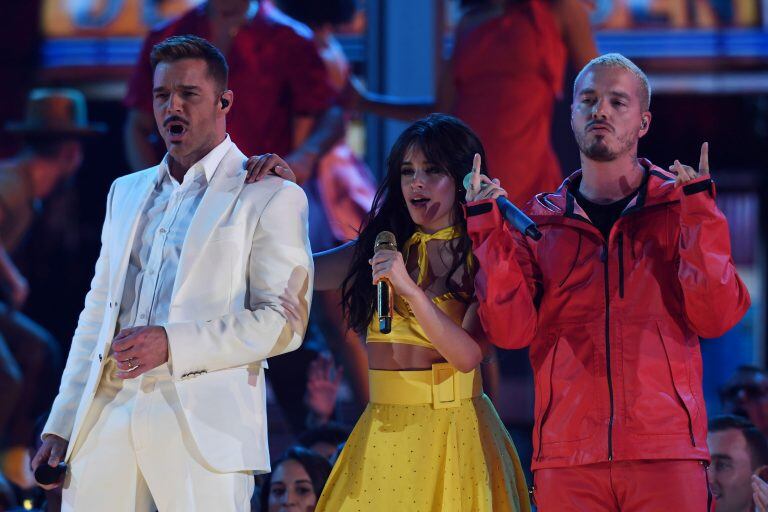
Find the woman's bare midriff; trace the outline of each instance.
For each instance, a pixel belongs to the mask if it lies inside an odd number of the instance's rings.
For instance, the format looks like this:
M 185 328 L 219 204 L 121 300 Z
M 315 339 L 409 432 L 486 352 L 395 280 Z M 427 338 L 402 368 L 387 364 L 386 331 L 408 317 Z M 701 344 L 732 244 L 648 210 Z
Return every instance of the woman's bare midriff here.
M 435 349 L 402 343 L 392 342 L 373 342 L 366 344 L 370 369 L 381 370 L 422 370 L 431 369 L 432 364 L 446 361 Z

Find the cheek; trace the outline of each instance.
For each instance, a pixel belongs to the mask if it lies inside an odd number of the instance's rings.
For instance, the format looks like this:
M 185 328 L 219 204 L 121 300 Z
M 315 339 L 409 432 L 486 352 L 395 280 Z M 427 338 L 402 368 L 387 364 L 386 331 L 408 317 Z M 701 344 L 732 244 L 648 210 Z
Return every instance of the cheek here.
M 449 210 L 453 208 L 456 196 L 455 183 L 450 179 L 444 176 L 435 184 L 434 191 L 434 195 L 433 199 L 438 199 L 441 204 L 441 209 Z
M 309 494 L 301 498 L 302 506 L 307 510 L 305 511 L 309 512 L 313 511 L 317 503 L 317 498 L 314 493 Z

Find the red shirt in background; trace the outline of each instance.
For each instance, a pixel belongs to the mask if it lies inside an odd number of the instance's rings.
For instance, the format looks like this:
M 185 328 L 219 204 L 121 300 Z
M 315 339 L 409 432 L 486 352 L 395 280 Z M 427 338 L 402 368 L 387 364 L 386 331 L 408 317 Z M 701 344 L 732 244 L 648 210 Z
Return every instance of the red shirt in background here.
M 521 206 L 539 192 L 556 189 L 562 180 L 559 164 L 551 144 L 551 131 L 554 102 L 561 91 L 567 55 L 550 3 L 545 0 L 529 0 L 511 3 L 503 15 L 488 21 L 467 33 L 458 35 L 454 52 L 454 81 L 456 89 L 456 103 L 452 113 L 467 123 L 480 137 L 486 152 L 488 169 L 491 176 L 499 178 L 511 201 Z
M 308 28 L 270 9 L 259 8 L 255 16 L 243 25 L 233 40 L 231 49 L 226 56 L 229 67 L 229 87 L 234 93 L 233 107 L 227 117 L 227 131 L 240 150 L 249 156 L 269 152 L 286 155 L 292 151 L 292 121 L 295 116 L 317 116 L 332 104 L 336 95 L 328 80 L 327 72 L 321 60 Z M 192 34 L 208 39 L 211 31 L 205 3 L 180 16 L 153 29 L 145 39 L 124 100 L 126 106 L 152 114 L 152 85 L 153 75 L 149 59 L 152 47 L 170 36 Z

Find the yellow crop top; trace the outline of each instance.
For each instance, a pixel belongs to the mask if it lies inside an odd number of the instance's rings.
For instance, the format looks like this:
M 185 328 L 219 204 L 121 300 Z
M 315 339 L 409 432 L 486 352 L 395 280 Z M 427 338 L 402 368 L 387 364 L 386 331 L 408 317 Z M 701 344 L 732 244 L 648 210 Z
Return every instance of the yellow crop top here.
M 391 332 L 383 335 L 379 330 L 378 319 L 375 314 L 367 330 L 366 343 L 399 343 L 434 348 L 406 302 L 402 298 L 395 296 L 395 300 Z M 428 264 L 426 245 L 429 240 L 450 240 L 461 236 L 461 230 L 454 225 L 431 234 L 416 231 L 403 247 L 404 258 L 407 262 L 410 249 L 416 244 L 418 257 L 419 274 L 417 280 L 417 285 L 421 286 L 427 274 Z M 456 299 L 452 294 L 448 293 L 432 299 L 436 306 L 454 321 L 457 325 L 461 325 L 468 306 L 464 301 Z M 467 294 L 462 294 L 462 298 L 467 298 Z

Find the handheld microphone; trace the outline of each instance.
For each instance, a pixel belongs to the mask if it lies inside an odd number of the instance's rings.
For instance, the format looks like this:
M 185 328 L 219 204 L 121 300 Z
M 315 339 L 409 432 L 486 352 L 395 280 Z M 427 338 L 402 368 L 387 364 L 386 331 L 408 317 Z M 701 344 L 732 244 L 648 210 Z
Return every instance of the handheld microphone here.
M 534 240 L 539 240 L 542 235 L 535 223 L 523 212 L 505 197 L 501 196 L 496 199 L 499 210 L 505 220 L 523 234 Z M 463 180 L 463 187 L 468 190 L 471 184 L 472 172 L 466 174 Z M 486 183 L 481 183 L 481 188 L 485 187 Z
M 49 466 L 47 462 L 42 462 L 37 468 L 34 473 L 34 477 L 37 482 L 43 485 L 48 485 L 55 484 L 63 480 L 65 474 L 67 469 L 67 464 L 61 461 L 57 466 L 53 467 Z
M 391 331 L 394 299 L 392 288 L 389 282 L 385 280 L 380 280 L 377 284 L 377 311 L 379 322 L 379 329 L 381 333 L 387 334 Z M 377 235 L 374 245 L 374 254 L 382 250 L 397 250 L 395 235 L 388 231 L 382 231 Z

